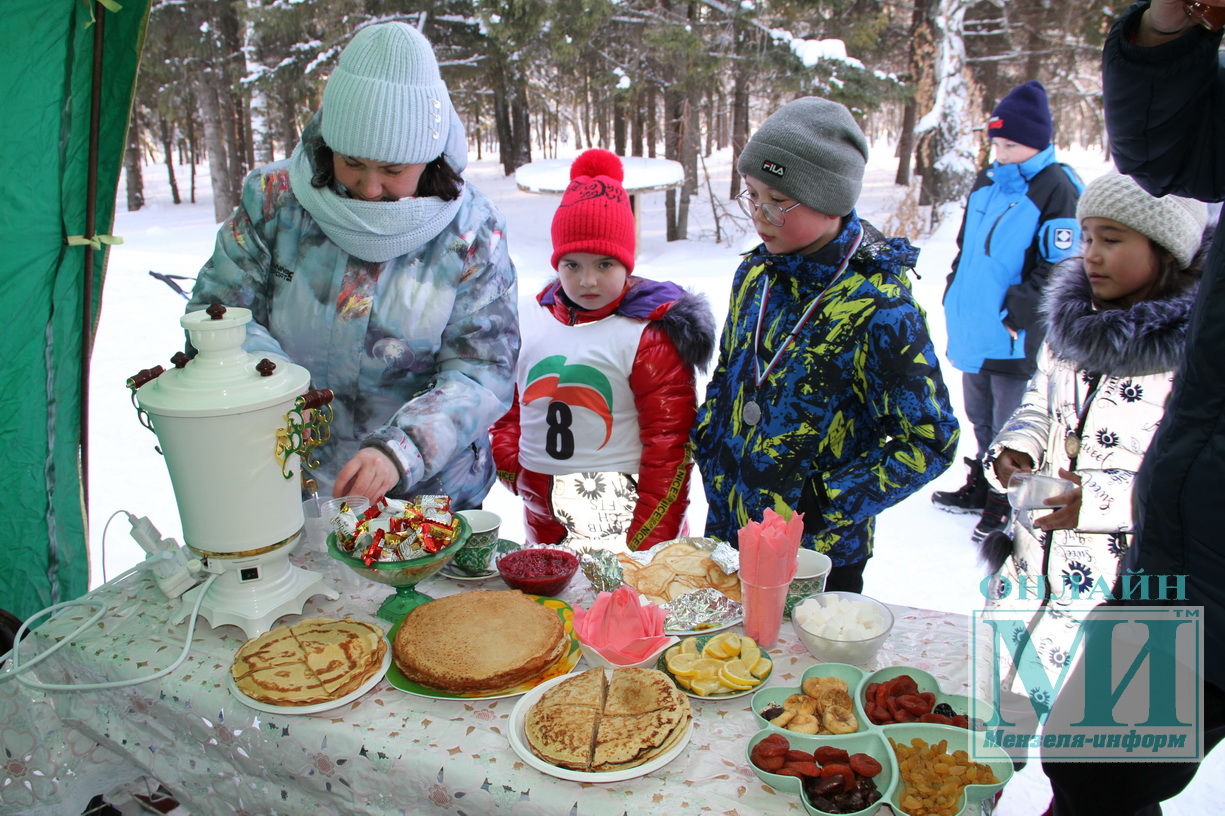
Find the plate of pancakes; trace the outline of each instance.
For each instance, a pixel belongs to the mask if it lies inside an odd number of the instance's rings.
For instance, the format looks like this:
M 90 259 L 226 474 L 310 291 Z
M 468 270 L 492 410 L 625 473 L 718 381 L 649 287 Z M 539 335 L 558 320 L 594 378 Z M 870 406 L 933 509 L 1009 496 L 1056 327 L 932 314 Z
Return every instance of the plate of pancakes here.
M 521 695 L 554 678 L 571 672 L 581 656 L 581 647 L 573 629 L 573 608 L 559 599 L 525 594 L 517 590 L 475 590 L 439 598 L 416 608 L 390 630 L 388 637 L 392 642 L 393 662 L 386 675 L 391 685 L 410 694 L 435 699 L 494 699 Z
M 230 670 L 228 686 L 232 694 L 246 706 L 263 712 L 301 715 L 327 711 L 355 701 L 375 687 L 386 674 L 392 660 L 391 648 L 380 626 L 352 618 L 340 619 L 308 618 L 291 625 L 277 627 L 244 643 L 236 653 Z
M 625 668 L 609 669 L 602 667 L 551 679 L 525 695 L 516 704 L 510 716 L 509 741 L 512 749 L 526 764 L 546 774 L 563 779 L 582 782 L 616 782 L 643 776 L 668 764 L 683 752 L 692 735 L 692 712 L 688 700 L 664 673 L 650 669 Z

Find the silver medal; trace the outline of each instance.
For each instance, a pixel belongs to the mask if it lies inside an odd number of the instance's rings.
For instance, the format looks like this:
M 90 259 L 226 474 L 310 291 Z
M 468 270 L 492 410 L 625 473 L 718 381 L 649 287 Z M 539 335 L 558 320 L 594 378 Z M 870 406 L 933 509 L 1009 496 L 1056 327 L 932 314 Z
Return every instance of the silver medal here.
M 742 416 L 745 423 L 751 426 L 755 426 L 760 421 L 762 413 L 759 404 L 753 400 L 748 400 L 743 407 Z
M 1065 438 L 1065 450 L 1068 456 L 1074 458 L 1077 456 L 1081 448 L 1081 444 L 1079 436 L 1074 432 L 1069 431 Z

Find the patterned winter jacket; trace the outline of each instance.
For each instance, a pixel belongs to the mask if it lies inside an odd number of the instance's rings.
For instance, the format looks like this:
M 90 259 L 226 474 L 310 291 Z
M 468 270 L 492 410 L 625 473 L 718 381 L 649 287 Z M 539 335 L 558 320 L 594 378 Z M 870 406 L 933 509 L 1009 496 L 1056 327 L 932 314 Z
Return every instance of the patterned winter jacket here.
M 918 251 L 903 239 L 887 239 L 852 211 L 839 236 L 812 255 L 770 255 L 762 245 L 746 256 L 735 276 L 717 367 L 709 384 L 693 437 L 709 506 L 705 534 L 735 543 L 739 528 L 781 504 L 805 513 L 804 546 L 828 553 L 836 566 L 855 563 L 871 555 L 874 517 L 946 470 L 957 445 L 958 430 L 923 312 L 913 299 L 906 271 L 914 265 Z M 807 308 L 828 286 L 822 301 L 760 388 L 755 387 L 754 358 L 760 355 L 763 371 Z M 864 238 L 843 275 L 835 280 L 836 270 L 862 229 Z M 754 353 L 754 337 L 760 309 L 764 309 L 760 349 Z M 746 408 L 761 415 L 756 425 L 746 422 Z
M 979 173 L 969 197 L 957 242 L 959 251 L 950 274 L 944 301 L 948 340 L 948 361 L 960 371 L 971 373 L 985 372 L 1023 378 L 1033 375 L 1045 327 L 1039 316 L 1042 293 L 1053 265 L 1074 253 L 1080 242 L 1075 210 L 1083 184 L 1072 169 L 1056 161 L 1053 145 L 1018 164 L 995 164 Z M 1017 332 L 1015 340 L 1008 330 Z
M 466 184 L 462 203 L 452 223 L 417 251 L 381 264 L 350 256 L 329 240 L 291 191 L 286 161 L 253 170 L 245 181 L 240 205 L 219 230 L 214 254 L 200 272 L 188 310 L 203 308 L 215 300 L 253 310 L 245 348 L 256 355 L 278 355 L 310 370 L 312 388 L 331 388 L 336 394 L 330 440 L 316 450 L 321 465 L 315 472 L 322 491 L 329 494 L 338 469 L 362 447 L 375 446 L 396 461 L 402 477 L 389 495 L 450 494 L 456 508 L 478 507 L 492 484 L 494 473 L 487 429 L 510 406 L 519 341 L 515 271 L 506 249 L 503 217 L 485 196 Z
M 1023 610 L 1030 620 L 1031 642 L 1054 684 L 1066 660 L 1086 608 L 1106 598 L 1133 537 L 1132 483 L 1160 422 L 1183 349 L 1188 321 L 1198 288 L 1196 284 L 1166 299 L 1140 302 L 1127 309 L 1098 310 L 1092 305 L 1091 290 L 1079 256 L 1056 266 L 1043 303 L 1051 327 L 1021 405 L 997 436 L 986 457 L 986 474 L 994 490 L 1004 490 L 991 465 L 1004 447 L 1029 454 L 1040 474 L 1056 476 L 1061 467 L 1081 476 L 1083 496 L 1077 529 L 1046 532 L 1032 528 L 1032 519 L 1049 511 L 1019 511 L 1012 526 L 1013 552 L 999 572 L 1007 581 L 993 580 L 994 608 Z M 1079 427 L 1084 414 L 1078 453 L 1073 459 L 1065 439 Z M 1026 576 L 1024 594 L 1019 590 L 1019 576 Z
M 614 314 L 646 323 L 633 356 L 627 384 L 633 393 L 642 452 L 637 475 L 637 496 L 626 534 L 626 544 L 634 551 L 680 536 L 689 499 L 689 481 L 692 465 L 687 443 L 696 412 L 695 370 L 706 371 L 714 350 L 714 320 L 706 299 L 669 282 L 655 281 L 634 276 L 623 296 L 600 310 L 586 311 L 572 307 L 555 279 L 537 295 L 533 306 L 544 310 L 561 325 L 571 327 L 598 322 Z M 520 462 L 520 410 L 518 390 L 512 408 L 492 429 L 493 451 L 498 474 L 508 488 L 524 500 L 526 525 L 531 542 L 559 543 L 566 531 L 557 520 L 552 495 L 552 476 L 525 469 Z M 583 342 L 582 329 L 568 328 L 574 342 Z M 520 370 L 535 362 L 520 358 Z

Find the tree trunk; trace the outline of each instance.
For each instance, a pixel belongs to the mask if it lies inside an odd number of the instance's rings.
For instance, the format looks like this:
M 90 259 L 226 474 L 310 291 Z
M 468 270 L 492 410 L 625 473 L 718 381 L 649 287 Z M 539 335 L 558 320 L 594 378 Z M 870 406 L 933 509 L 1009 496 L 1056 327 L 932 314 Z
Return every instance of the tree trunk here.
M 964 17 L 969 0 L 935 0 L 930 21 L 936 34 L 938 47 L 935 104 L 925 115 L 916 130 L 930 136 L 930 160 L 925 160 L 924 191 L 933 206 L 933 222 L 939 223 L 942 205 L 963 199 L 969 191 L 978 170 L 979 137 L 973 132 L 973 125 L 979 119 L 980 95 L 966 67 L 963 34 Z
M 929 67 L 934 54 L 930 27 L 927 21 L 930 0 L 915 0 L 908 40 L 909 44 L 908 60 L 910 68 L 910 81 L 914 87 L 913 94 L 905 104 L 898 148 L 898 166 L 895 178 L 895 184 L 907 186 L 911 183 L 911 161 L 916 142 L 915 131 L 917 111 L 921 104 L 926 109 L 930 106 L 931 92 L 931 71 Z
M 614 92 L 613 112 L 613 138 L 614 148 L 613 152 L 620 156 L 625 156 L 627 148 L 627 118 L 626 114 L 627 92 L 622 90 L 618 90 Z
M 173 203 L 177 205 L 181 203 L 181 198 L 178 190 L 174 166 L 174 152 L 172 140 L 172 130 L 168 121 L 164 116 L 159 116 L 159 123 L 160 133 Z
M 237 205 L 237 196 L 233 194 L 230 184 L 230 176 L 225 140 L 226 123 L 223 117 L 217 91 L 210 81 L 209 71 L 204 71 L 197 93 L 200 104 L 206 150 L 209 158 L 210 172 L 214 201 L 215 221 L 220 222 L 230 215 Z
M 127 211 L 136 211 L 142 208 L 144 203 L 143 190 L 142 165 L 140 130 L 140 122 L 136 107 L 134 105 L 128 130 L 127 143 L 124 156 L 124 167 L 126 178 Z
M 656 88 L 652 85 L 648 87 L 646 98 L 646 130 L 645 134 L 647 157 L 656 158 L 656 146 L 658 142 L 657 97 Z
M 729 198 L 735 198 L 741 191 L 741 179 L 736 167 L 739 158 L 749 138 L 749 100 L 752 64 L 748 57 L 749 33 L 738 29 L 736 37 L 736 54 L 740 58 L 736 60 L 731 98 L 731 145 L 732 151 L 731 162 L 732 170 L 729 188 Z

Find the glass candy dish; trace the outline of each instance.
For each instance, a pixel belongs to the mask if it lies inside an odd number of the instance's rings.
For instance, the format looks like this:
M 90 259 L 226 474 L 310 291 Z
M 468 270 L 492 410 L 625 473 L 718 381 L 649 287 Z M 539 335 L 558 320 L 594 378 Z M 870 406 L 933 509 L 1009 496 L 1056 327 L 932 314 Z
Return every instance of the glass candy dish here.
M 415 589 L 416 585 L 440 571 L 465 544 L 470 534 L 470 528 L 465 520 L 457 515 L 459 530 L 453 542 L 435 553 L 412 559 L 393 561 L 375 561 L 368 566 L 360 559 L 339 549 L 335 533 L 330 534 L 327 539 L 328 552 L 333 558 L 366 578 L 395 588 L 395 593 L 384 600 L 377 612 L 378 617 L 393 623 L 399 623 L 412 609 L 434 599 Z

